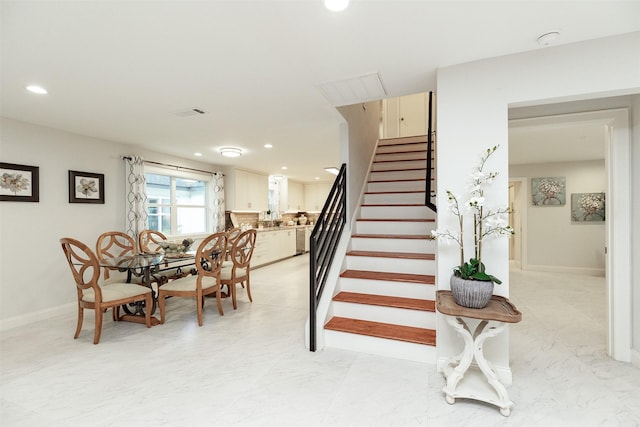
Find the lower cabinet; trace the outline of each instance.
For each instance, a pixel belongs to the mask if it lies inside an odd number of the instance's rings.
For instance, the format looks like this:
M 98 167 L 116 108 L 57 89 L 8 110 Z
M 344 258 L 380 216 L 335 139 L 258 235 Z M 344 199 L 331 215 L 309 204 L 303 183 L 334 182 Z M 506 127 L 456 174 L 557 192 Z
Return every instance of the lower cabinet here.
M 270 231 L 258 231 L 256 240 L 256 244 L 252 258 L 251 266 L 255 267 L 266 264 L 286 258 L 294 256 L 296 252 L 296 231 L 294 227 L 293 229 L 285 229 Z

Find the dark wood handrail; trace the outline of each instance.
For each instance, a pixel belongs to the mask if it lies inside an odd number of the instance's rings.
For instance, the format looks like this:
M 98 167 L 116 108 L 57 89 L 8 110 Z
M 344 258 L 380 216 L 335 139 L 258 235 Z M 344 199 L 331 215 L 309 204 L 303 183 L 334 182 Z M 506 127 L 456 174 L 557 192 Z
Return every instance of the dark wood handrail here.
M 433 211 L 437 213 L 437 206 L 433 203 L 431 194 L 432 186 L 432 170 L 434 163 L 435 154 L 433 137 L 434 133 L 432 128 L 433 114 L 433 92 L 430 90 L 429 95 L 428 126 L 427 132 L 428 132 L 426 164 L 425 202 L 425 205 Z
M 310 306 L 310 320 L 309 325 L 310 351 L 316 351 L 316 325 L 317 321 L 316 312 L 328 275 L 346 220 L 346 164 L 342 164 L 339 174 L 336 178 L 310 236 L 310 290 L 309 294 Z

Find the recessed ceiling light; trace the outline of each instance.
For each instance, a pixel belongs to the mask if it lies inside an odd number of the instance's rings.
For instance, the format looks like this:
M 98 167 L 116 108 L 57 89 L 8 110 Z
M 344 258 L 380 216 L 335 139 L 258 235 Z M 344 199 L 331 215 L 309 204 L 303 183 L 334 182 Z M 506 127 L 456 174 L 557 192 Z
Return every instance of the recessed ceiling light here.
M 319 177 L 315 177 L 315 180 L 319 180 L 321 178 Z
M 238 157 L 242 155 L 242 150 L 238 148 L 234 147 L 221 147 L 219 151 L 223 156 L 233 158 Z
M 560 32 L 558 31 L 551 31 L 540 35 L 537 39 L 537 41 L 540 46 L 548 46 L 555 43 L 555 42 L 558 38 L 560 36 Z
M 282 166 L 281 168 L 282 170 L 286 170 L 289 168 L 286 166 Z
M 36 85 L 28 85 L 30 86 L 26 86 L 26 89 L 31 92 L 37 94 L 47 94 L 48 92 L 46 89 L 40 86 Z
M 201 157 L 203 154 L 200 152 L 196 152 L 195 151 L 194 156 L 199 157 Z
M 332 174 L 337 175 L 339 174 L 339 169 L 335 167 L 325 167 L 324 170 Z
M 264 149 L 265 148 L 269 149 L 273 147 L 273 146 L 272 144 L 268 144 L 268 143 L 264 145 Z
M 347 8 L 349 4 L 349 0 L 324 0 L 324 4 L 325 6 L 328 10 L 336 12 L 341 11 Z

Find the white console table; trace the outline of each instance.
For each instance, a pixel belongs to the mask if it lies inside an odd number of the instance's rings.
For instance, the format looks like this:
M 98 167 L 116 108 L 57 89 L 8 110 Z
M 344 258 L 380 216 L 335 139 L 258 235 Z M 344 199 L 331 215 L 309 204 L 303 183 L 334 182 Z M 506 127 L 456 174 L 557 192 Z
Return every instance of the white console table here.
M 518 323 L 523 316 L 508 299 L 494 295 L 486 307 L 482 309 L 476 309 L 459 306 L 455 301 L 450 291 L 437 291 L 437 310 L 445 316 L 447 321 L 455 330 L 464 341 L 464 349 L 459 355 L 451 358 L 445 367 L 443 372 L 447 382 L 443 390 L 449 404 L 455 403 L 455 398 L 467 398 L 483 401 L 498 406 L 502 415 L 509 416 L 513 402 L 509 399 L 506 389 L 499 379 L 491 365 L 483 356 L 483 342 L 488 338 L 498 336 L 505 328 L 507 323 Z M 472 332 L 466 319 L 477 319 L 481 321 Z M 478 368 L 471 365 L 474 358 Z

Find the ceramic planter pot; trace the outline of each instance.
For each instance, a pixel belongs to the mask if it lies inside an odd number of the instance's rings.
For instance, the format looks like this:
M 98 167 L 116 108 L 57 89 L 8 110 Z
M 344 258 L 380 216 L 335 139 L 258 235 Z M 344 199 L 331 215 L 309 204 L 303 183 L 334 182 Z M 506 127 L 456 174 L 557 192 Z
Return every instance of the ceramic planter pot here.
M 455 301 L 459 305 L 470 308 L 483 308 L 487 305 L 493 294 L 494 283 L 491 281 L 480 281 L 463 279 L 452 274 L 450 281 L 451 290 Z

